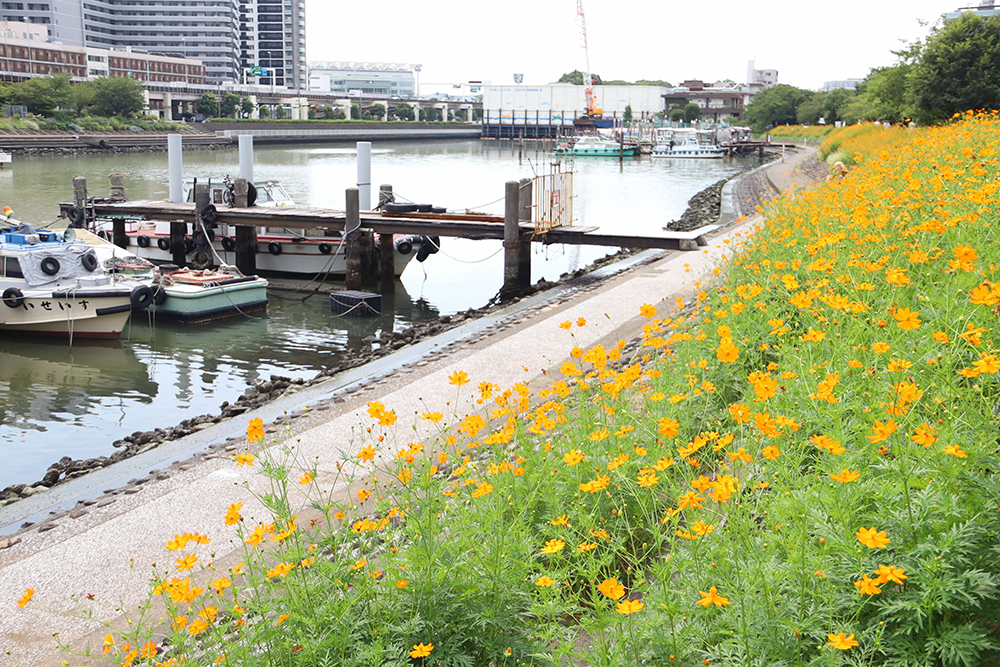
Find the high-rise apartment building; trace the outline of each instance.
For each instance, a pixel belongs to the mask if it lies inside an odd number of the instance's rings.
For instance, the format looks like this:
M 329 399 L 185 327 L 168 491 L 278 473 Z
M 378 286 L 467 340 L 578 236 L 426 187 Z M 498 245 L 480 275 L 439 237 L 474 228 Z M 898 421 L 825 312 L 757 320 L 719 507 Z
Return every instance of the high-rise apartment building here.
M 154 54 L 195 59 L 204 62 L 208 84 L 244 80 L 248 70 L 256 66 L 264 67 L 268 75 L 258 78 L 258 84 L 305 88 L 308 84 L 305 48 L 305 4 L 304 0 L 135 0 L 3 0 L 0 4 L 0 19 L 48 26 L 50 40 L 68 45 L 104 48 L 129 47 Z

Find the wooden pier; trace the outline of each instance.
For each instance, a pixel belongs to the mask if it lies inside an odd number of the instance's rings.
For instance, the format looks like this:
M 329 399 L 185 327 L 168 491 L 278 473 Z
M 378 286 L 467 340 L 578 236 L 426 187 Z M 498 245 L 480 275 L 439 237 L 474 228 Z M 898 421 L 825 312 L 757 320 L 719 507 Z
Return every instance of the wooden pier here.
M 380 277 L 362 275 L 361 262 L 350 261 L 358 252 L 361 232 L 379 233 L 383 256 L 390 266 L 382 266 L 382 278 L 392 275 L 392 234 L 503 240 L 505 250 L 505 294 L 515 295 L 530 285 L 530 243 L 583 245 L 678 250 L 693 250 L 708 244 L 703 235 L 717 226 L 706 227 L 690 232 L 663 231 L 654 236 L 632 236 L 602 233 L 598 227 L 567 225 L 539 230 L 531 220 L 531 180 L 507 182 L 505 195 L 507 202 L 504 216 L 469 213 L 393 213 L 357 210 L 358 190 L 350 187 L 346 192 L 347 210 L 301 208 L 219 207 L 213 210 L 213 223 L 236 227 L 236 265 L 245 275 L 256 274 L 256 230 L 260 227 L 343 232 L 349 230 L 347 241 L 347 284 L 349 289 L 355 289 Z M 112 240 L 119 245 L 126 244 L 125 218 L 170 222 L 170 244 L 176 264 L 185 258 L 184 239 L 202 224 L 202 213 L 208 206 L 206 189 L 198 203 L 175 203 L 164 201 L 144 201 L 113 203 L 86 203 L 88 216 L 111 218 L 113 222 Z M 61 213 L 73 219 L 74 203 L 62 203 Z

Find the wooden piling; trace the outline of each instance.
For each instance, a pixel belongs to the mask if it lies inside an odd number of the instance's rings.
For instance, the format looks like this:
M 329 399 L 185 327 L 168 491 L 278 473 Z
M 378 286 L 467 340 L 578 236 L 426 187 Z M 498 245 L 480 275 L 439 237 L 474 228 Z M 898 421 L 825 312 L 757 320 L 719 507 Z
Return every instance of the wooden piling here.
M 126 179 L 124 175 L 120 173 L 113 173 L 109 175 L 110 189 L 110 198 L 115 201 L 127 201 L 126 186 Z
M 183 221 L 170 221 L 170 250 L 172 257 L 172 262 L 180 267 L 186 266 L 186 254 L 185 239 L 187 232 L 187 223 Z
M 74 199 L 74 206 L 81 211 L 86 211 L 87 201 L 88 197 L 87 192 L 87 181 L 85 177 L 74 177 L 73 181 Z M 83 223 L 79 224 L 71 223 L 71 226 L 86 227 L 89 220 L 85 219 Z
M 520 248 L 518 220 L 520 203 L 519 198 L 520 184 L 516 181 L 508 181 L 505 185 L 505 204 L 504 227 L 504 282 L 502 292 L 502 299 L 508 299 L 517 294 L 519 290 L 520 278 L 520 259 L 519 252 Z
M 244 208 L 248 206 L 248 192 L 249 188 L 247 179 L 239 177 L 234 180 L 233 193 L 234 197 L 233 202 L 233 206 L 239 208 Z
M 380 291 L 384 293 L 395 291 L 394 243 L 393 234 L 381 233 L 379 242 L 380 254 Z M 394 202 L 393 188 L 391 184 L 381 184 L 379 190 L 378 208 L 382 209 L 385 204 Z
M 347 188 L 346 193 L 345 223 L 346 265 L 345 287 L 349 290 L 358 290 L 362 288 L 363 283 L 361 249 L 360 244 L 361 239 L 360 222 L 360 193 L 358 188 Z
M 112 221 L 112 243 L 121 248 L 128 248 L 128 238 L 125 229 L 125 219 L 122 217 L 115 217 Z
M 257 238 L 256 227 L 247 225 L 241 225 L 236 227 L 235 243 L 236 263 L 237 269 L 245 276 L 253 275 L 257 274 L 256 260 Z

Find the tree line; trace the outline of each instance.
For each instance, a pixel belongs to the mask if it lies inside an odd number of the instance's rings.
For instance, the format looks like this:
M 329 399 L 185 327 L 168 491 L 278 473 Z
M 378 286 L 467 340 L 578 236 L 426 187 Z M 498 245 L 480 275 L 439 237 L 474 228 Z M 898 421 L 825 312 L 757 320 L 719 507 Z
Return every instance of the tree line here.
M 1000 14 L 985 17 L 969 12 L 954 20 L 934 27 L 926 38 L 909 44 L 894 53 L 897 59 L 894 65 L 872 69 L 856 90 L 838 89 L 827 92 L 813 92 L 782 83 L 759 93 L 747 109 L 747 118 L 757 131 L 762 132 L 775 125 L 790 124 L 813 125 L 823 118 L 826 123 L 842 122 L 852 124 L 860 121 L 907 122 L 911 120 L 921 124 L 936 124 L 966 110 L 1000 109 Z

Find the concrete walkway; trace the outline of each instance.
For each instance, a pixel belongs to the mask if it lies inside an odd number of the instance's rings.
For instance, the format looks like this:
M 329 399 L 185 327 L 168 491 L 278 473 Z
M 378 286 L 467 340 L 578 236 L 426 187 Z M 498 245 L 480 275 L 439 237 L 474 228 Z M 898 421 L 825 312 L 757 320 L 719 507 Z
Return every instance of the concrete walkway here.
M 196 552 L 205 562 L 211 552 L 218 567 L 234 562 L 241 546 L 222 519 L 230 502 L 243 502 L 243 516 L 263 516 L 250 491 L 262 491 L 263 481 L 251 468 L 238 468 L 224 448 L 238 446 L 249 417 L 284 418 L 280 427 L 269 427 L 269 438 L 294 445 L 301 461 L 319 460 L 319 482 L 332 485 L 338 460 L 353 456 L 361 447 L 351 436 L 370 423 L 365 404 L 377 400 L 400 416 L 395 428 L 410 439 L 424 434 L 409 435 L 409 427 L 423 411 L 442 411 L 450 422 L 478 409 L 472 395 L 478 382 L 489 381 L 506 388 L 518 382 L 545 382 L 542 372 L 559 367 L 573 345 L 587 347 L 635 338 L 645 320 L 638 315 L 643 303 L 652 303 L 665 315 L 678 299 L 691 299 L 698 283 L 709 281 L 720 259 L 760 221 L 754 219 L 719 230 L 707 247 L 691 252 L 646 251 L 629 259 L 630 268 L 614 276 L 540 294 L 429 341 L 408 347 L 346 377 L 339 377 L 236 420 L 218 425 L 214 434 L 195 433 L 191 441 L 164 446 L 101 472 L 97 487 L 84 476 L 73 489 L 57 487 L 26 500 L 32 504 L 22 515 L 46 516 L 50 507 L 62 513 L 16 534 L 17 543 L 0 550 L 0 665 L 55 666 L 68 657 L 57 650 L 54 631 L 61 641 L 81 650 L 88 642 L 97 651 L 106 631 L 99 621 L 107 618 L 115 628 L 123 622 L 107 604 L 133 609 L 147 598 L 150 563 L 173 560 L 163 546 L 175 533 L 198 531 L 214 539 Z M 799 164 L 814 151 L 805 151 L 766 168 L 773 185 L 786 189 L 803 182 Z M 456 371 L 466 371 L 472 382 L 460 389 L 449 384 L 448 377 Z M 35 597 L 25 609 L 17 609 L 16 602 L 26 588 L 35 588 Z M 559 323 L 586 318 L 587 325 L 563 331 Z M 83 618 L 86 609 L 93 609 L 95 621 Z

